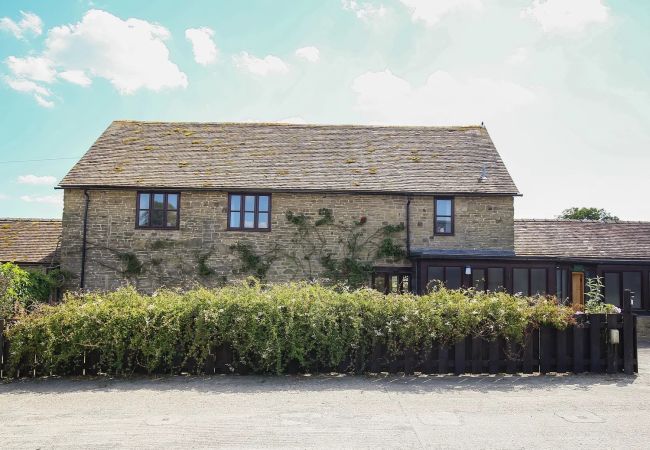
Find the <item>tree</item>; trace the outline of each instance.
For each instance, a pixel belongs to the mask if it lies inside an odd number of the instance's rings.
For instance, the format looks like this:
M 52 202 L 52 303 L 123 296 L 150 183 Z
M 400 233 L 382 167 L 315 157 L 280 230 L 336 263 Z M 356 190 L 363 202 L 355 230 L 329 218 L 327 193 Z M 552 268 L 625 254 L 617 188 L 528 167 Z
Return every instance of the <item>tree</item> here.
M 605 222 L 610 221 L 616 222 L 620 219 L 605 210 L 592 207 L 573 207 L 564 210 L 557 218 L 563 219 L 586 220 L 593 220 Z

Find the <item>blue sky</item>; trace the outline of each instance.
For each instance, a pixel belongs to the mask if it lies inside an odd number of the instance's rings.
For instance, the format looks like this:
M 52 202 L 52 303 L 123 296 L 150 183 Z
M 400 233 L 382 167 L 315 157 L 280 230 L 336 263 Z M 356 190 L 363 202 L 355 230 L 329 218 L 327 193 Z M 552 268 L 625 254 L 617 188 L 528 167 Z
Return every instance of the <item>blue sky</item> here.
M 0 4 L 0 217 L 60 217 L 61 193 L 52 189 L 113 119 L 200 121 L 287 121 L 317 123 L 404 124 L 428 125 L 473 124 L 484 122 L 524 196 L 516 201 L 517 217 L 553 217 L 569 206 L 599 206 L 629 220 L 650 220 L 650 22 L 650 2 L 631 0 L 406 0 L 212 1 L 181 3 L 174 1 L 21 1 Z

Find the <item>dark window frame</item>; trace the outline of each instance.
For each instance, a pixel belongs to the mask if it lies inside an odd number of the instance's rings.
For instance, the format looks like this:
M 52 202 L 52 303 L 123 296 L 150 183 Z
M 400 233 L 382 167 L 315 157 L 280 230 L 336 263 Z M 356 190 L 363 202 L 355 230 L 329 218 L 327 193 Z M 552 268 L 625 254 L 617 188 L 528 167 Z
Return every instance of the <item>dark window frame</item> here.
M 457 289 L 465 287 L 465 276 L 464 270 L 465 266 L 461 266 L 453 263 L 451 264 L 440 265 L 438 264 L 430 264 L 426 266 L 425 287 L 429 285 L 430 281 L 428 275 L 429 267 L 435 267 L 443 269 L 443 275 L 444 279 L 442 280 L 446 288 L 451 289 Z M 448 280 L 448 274 L 447 276 L 448 269 L 460 269 L 460 284 L 459 288 L 450 288 L 447 286 Z
M 489 287 L 491 280 L 490 274 L 490 270 L 499 270 L 501 273 L 501 288 L 503 291 L 507 291 L 505 284 L 506 284 L 506 271 L 505 267 L 490 265 L 486 266 L 480 265 L 482 266 L 474 267 L 470 266 L 472 271 L 472 272 L 469 276 L 470 287 L 480 292 L 502 292 L 498 290 L 494 291 L 490 291 Z M 475 271 L 480 270 L 484 271 L 484 289 L 478 290 L 475 286 L 474 279 Z
M 389 267 L 376 267 L 372 275 L 370 287 L 385 294 L 394 293 L 404 293 L 413 291 L 413 277 L 411 268 Z M 398 282 L 397 280 L 398 287 L 396 292 L 392 290 L 392 278 L 397 276 Z M 384 289 L 382 290 L 378 289 L 376 285 L 377 279 L 382 279 L 384 282 Z M 407 277 L 407 286 L 404 288 L 404 278 Z
M 631 306 L 634 311 L 646 309 L 648 308 L 644 308 L 644 271 L 641 269 L 630 268 L 632 269 L 614 269 L 616 270 L 605 269 L 598 275 L 603 277 L 603 284 L 605 281 L 605 274 L 617 274 L 619 278 L 619 307 L 622 307 L 625 289 L 624 277 L 624 273 L 636 273 L 640 274 L 640 292 L 635 293 L 636 295 L 635 300 L 638 299 L 638 305 L 635 303 Z M 603 286 L 602 294 L 605 295 L 605 286 Z M 603 301 L 606 302 L 606 300 L 603 296 Z M 649 273 L 649 279 L 650 277 L 650 271 Z
M 178 230 L 180 227 L 181 205 L 181 191 L 149 190 L 138 190 L 136 194 L 135 223 L 135 228 L 145 230 Z M 177 195 L 177 205 L 175 210 L 171 210 L 176 212 L 176 222 L 175 226 L 164 226 L 140 225 L 139 219 L 141 211 L 145 210 L 149 211 L 149 223 L 152 223 L 152 218 L 151 213 L 153 209 L 154 194 L 164 194 L 163 209 L 163 223 L 167 224 L 168 202 L 168 194 Z M 149 209 L 140 209 L 140 194 L 149 194 Z
M 453 236 L 455 232 L 455 198 L 448 196 L 434 196 L 434 208 L 433 221 L 434 235 L 447 236 Z M 439 232 L 437 226 L 438 213 L 437 208 L 437 204 L 438 200 L 449 200 L 451 203 L 451 216 L 443 215 L 439 216 L 442 218 L 449 218 L 451 222 L 451 232 Z
M 227 231 L 260 232 L 270 232 L 272 227 L 272 197 L 271 193 L 259 192 L 228 192 Z M 254 228 L 244 228 L 244 221 L 246 209 L 245 205 L 245 196 L 255 196 L 254 217 Z M 268 196 L 268 211 L 263 211 L 262 213 L 268 213 L 268 228 L 259 228 L 258 223 L 260 211 L 259 210 L 259 196 Z M 231 216 L 232 196 L 240 196 L 240 223 L 239 227 L 231 227 Z
M 521 294 L 528 297 L 534 295 L 549 296 L 549 276 L 549 271 L 547 267 L 516 266 L 512 266 L 512 290 L 513 295 L 518 294 L 514 292 L 514 270 L 527 270 L 527 292 L 522 292 Z M 544 270 L 544 293 L 542 294 L 537 293 L 533 294 L 532 291 L 532 270 Z

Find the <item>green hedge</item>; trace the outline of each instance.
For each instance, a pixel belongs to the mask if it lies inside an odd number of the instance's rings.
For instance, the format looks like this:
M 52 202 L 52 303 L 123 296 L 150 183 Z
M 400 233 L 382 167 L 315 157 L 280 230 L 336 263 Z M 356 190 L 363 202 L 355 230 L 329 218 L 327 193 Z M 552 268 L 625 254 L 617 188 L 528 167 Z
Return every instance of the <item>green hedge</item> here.
M 38 271 L 27 271 L 12 263 L 0 264 L 0 317 L 8 318 L 17 313 L 28 311 L 41 303 L 48 301 L 50 294 L 54 288 L 61 286 L 64 280 L 64 275 L 60 270 L 55 269 L 46 274 Z
M 135 370 L 153 373 L 168 373 L 178 370 L 190 357 L 200 368 L 210 352 L 220 345 L 232 350 L 235 365 L 257 373 L 283 373 L 290 365 L 305 371 L 321 368 L 338 367 L 344 361 L 359 357 L 367 357 L 376 343 L 384 344 L 391 354 L 398 354 L 407 348 L 418 351 L 433 342 L 452 343 L 468 335 L 481 336 L 490 339 L 499 336 L 520 342 L 527 331 L 544 324 L 564 329 L 572 320 L 573 310 L 559 305 L 551 299 L 518 297 L 502 293 L 489 294 L 441 289 L 428 295 L 385 295 L 373 290 L 341 291 L 313 284 L 263 285 L 253 283 L 226 287 L 215 290 L 199 289 L 183 293 L 163 291 L 150 296 L 138 294 L 132 287 L 102 294 L 68 295 L 61 305 L 43 307 L 21 318 L 6 331 L 10 346 L 8 367 L 10 375 L 37 357 L 43 373 L 73 374 L 84 352 L 96 352 L 102 372 L 113 374 L 129 374 Z

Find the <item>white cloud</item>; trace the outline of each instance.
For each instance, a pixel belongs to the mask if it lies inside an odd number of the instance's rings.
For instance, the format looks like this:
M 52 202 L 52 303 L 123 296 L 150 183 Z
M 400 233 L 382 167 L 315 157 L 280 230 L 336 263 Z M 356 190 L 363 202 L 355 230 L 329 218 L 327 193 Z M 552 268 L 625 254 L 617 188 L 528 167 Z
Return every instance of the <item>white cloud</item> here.
M 30 80 L 20 79 L 14 79 L 6 77 L 5 80 L 9 87 L 19 92 L 31 94 L 40 106 L 50 108 L 54 106 L 53 101 L 46 99 L 51 96 L 51 92 L 46 88 Z
M 261 58 L 256 57 L 244 51 L 239 54 L 233 56 L 233 61 L 238 68 L 245 70 L 255 75 L 261 76 L 265 76 L 273 74 L 283 74 L 289 72 L 289 66 L 278 57 L 271 55 Z
M 529 50 L 523 47 L 518 47 L 507 59 L 507 63 L 513 66 L 523 64 L 528 58 Z
M 47 108 L 53 108 L 54 106 L 54 102 L 45 98 L 38 94 L 35 94 L 34 96 L 37 103 L 41 106 Z
M 543 30 L 550 33 L 564 33 L 579 32 L 585 29 L 589 24 L 606 22 L 609 12 L 608 8 L 599 0 L 535 0 L 532 5 L 522 11 L 521 18 L 531 18 L 539 23 Z
M 5 17 L 0 19 L 0 30 L 4 30 L 12 33 L 16 38 L 21 39 L 27 34 L 31 34 L 37 36 L 42 33 L 42 27 L 43 23 L 39 16 L 33 13 L 20 11 L 22 18 L 18 23 L 9 18 Z
M 215 32 L 212 29 L 205 27 L 193 28 L 185 30 L 185 38 L 191 42 L 195 61 L 200 64 L 205 66 L 215 62 L 217 58 L 218 52 L 217 48 L 212 38 Z
M 370 120 L 377 123 L 439 125 L 478 124 L 511 111 L 532 101 L 535 97 L 534 93 L 528 89 L 510 82 L 483 78 L 471 78 L 455 77 L 444 71 L 437 71 L 430 75 L 424 85 L 417 87 L 412 86 L 408 81 L 396 76 L 389 69 L 381 72 L 368 72 L 359 76 L 354 80 L 352 88 L 357 97 L 356 101 L 358 109 L 366 114 Z
M 355 0 L 342 0 L 342 9 L 353 12 L 360 20 L 367 22 L 382 18 L 386 16 L 387 10 L 383 4 L 377 5 L 366 2 L 359 2 Z
M 310 62 L 317 62 L 320 58 L 320 54 L 319 49 L 313 46 L 306 46 L 308 47 L 303 47 L 296 50 L 295 53 L 296 56 Z
M 0 194 L 0 200 L 4 200 L 9 199 L 9 196 L 5 194 L 1 193 Z
M 428 27 L 436 24 L 447 14 L 461 10 L 468 9 L 472 9 L 477 10 L 482 8 L 482 0 L 400 0 L 411 12 L 413 21 L 422 20 Z
M 52 66 L 52 61 L 43 57 L 34 57 L 30 56 L 23 58 L 13 56 L 9 56 L 5 61 L 6 64 L 16 77 L 23 78 L 50 83 L 54 81 L 56 77 L 56 71 Z
M 31 174 L 26 175 L 20 175 L 17 180 L 19 184 L 42 185 L 48 185 L 52 186 L 56 184 L 57 179 L 53 176 L 38 176 Z
M 306 124 L 307 122 L 304 118 L 300 117 L 290 117 L 278 121 L 278 123 L 295 124 Z
M 28 203 L 54 204 L 55 205 L 63 205 L 63 197 L 60 193 L 59 195 L 48 195 L 40 196 L 24 195 L 20 197 L 21 200 Z
M 59 77 L 71 83 L 79 85 L 84 87 L 92 84 L 92 80 L 88 77 L 84 71 L 80 70 L 68 70 L 70 71 L 65 71 L 58 74 Z
M 89 10 L 77 24 L 54 27 L 48 33 L 44 55 L 65 71 L 83 71 L 87 76 L 106 78 L 121 94 L 132 94 L 141 88 L 156 91 L 167 88 L 187 87 L 187 77 L 169 58 L 169 51 L 163 42 L 171 36 L 167 29 L 159 25 L 142 20 L 132 18 L 123 20 L 107 12 L 99 10 Z M 78 81 L 83 78 L 72 77 Z

